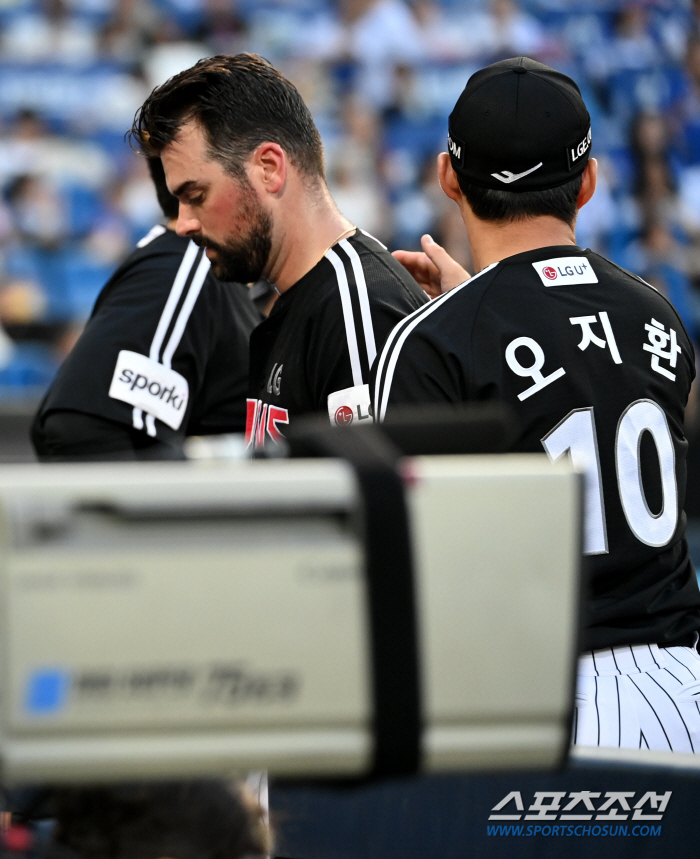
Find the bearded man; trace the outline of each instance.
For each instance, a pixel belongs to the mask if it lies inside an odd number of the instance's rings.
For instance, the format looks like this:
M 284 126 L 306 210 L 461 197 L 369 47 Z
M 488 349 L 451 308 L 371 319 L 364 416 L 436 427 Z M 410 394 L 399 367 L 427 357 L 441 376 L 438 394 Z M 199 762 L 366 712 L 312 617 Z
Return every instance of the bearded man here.
M 343 424 L 370 419 L 369 372 L 394 325 L 427 301 L 427 296 L 378 241 L 348 221 L 336 208 L 325 181 L 323 152 L 320 135 L 297 89 L 266 61 L 250 54 L 206 58 L 153 91 L 138 113 L 131 134 L 145 154 L 161 156 L 170 190 L 180 202 L 177 232 L 203 246 L 219 279 L 250 283 L 266 278 L 281 293 L 268 319 L 259 325 L 251 336 L 249 397 L 247 403 L 247 440 L 258 448 L 268 440 L 279 441 L 291 420 L 298 415 L 327 411 L 332 422 Z

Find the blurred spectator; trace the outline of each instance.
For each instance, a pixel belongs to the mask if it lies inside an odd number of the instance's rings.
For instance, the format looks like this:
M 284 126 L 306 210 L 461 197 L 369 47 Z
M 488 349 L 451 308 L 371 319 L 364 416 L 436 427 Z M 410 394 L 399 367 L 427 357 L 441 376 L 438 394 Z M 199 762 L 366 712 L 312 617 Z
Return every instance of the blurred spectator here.
M 75 140 L 65 135 L 57 135 L 50 132 L 48 126 L 33 110 L 25 109 L 17 114 L 6 133 L 0 141 L 0 184 L 24 174 L 38 175 L 63 184 L 75 183 L 91 188 L 100 187 L 112 175 L 109 160 L 99 147 L 84 140 Z
M 537 20 L 520 9 L 516 0 L 490 0 L 489 11 L 473 13 L 469 18 L 465 34 L 470 56 L 478 57 L 484 65 L 492 61 L 513 56 L 525 55 L 536 58 L 545 46 L 543 29 Z
M 144 62 L 147 86 L 149 91 L 163 83 L 171 77 L 183 70 L 193 65 L 200 59 L 211 54 L 205 44 L 196 42 L 187 38 L 179 29 L 173 19 L 163 19 L 158 28 L 153 34 Z
M 57 249 L 67 235 L 65 211 L 55 187 L 47 181 L 31 175 L 21 175 L 12 181 L 7 191 L 7 199 L 17 235 L 23 241 L 30 245 L 35 245 L 44 249 Z
M 686 89 L 679 107 L 678 116 L 674 117 L 678 123 L 679 147 L 683 160 L 688 164 L 700 164 L 700 34 L 689 39 L 688 43 L 685 66 L 686 76 Z
M 418 21 L 405 0 L 341 0 L 345 29 L 343 41 L 350 56 L 358 67 L 357 91 L 364 100 L 378 108 L 384 108 L 392 97 L 393 72 L 396 65 L 409 65 L 420 62 L 426 55 L 426 49 Z
M 640 0 L 630 0 L 616 16 L 615 33 L 608 54 L 608 69 L 610 73 L 622 70 L 641 70 L 653 68 L 659 63 L 662 55 L 650 31 L 648 7 Z
M 262 810 L 243 788 L 233 788 L 220 781 L 210 781 L 123 785 L 104 787 L 68 788 L 56 790 L 53 797 L 56 824 L 51 843 L 45 854 L 46 859 L 157 859 L 261 859 L 270 853 L 271 841 Z
M 608 245 L 610 234 L 617 228 L 618 209 L 614 200 L 609 179 L 610 164 L 604 157 L 599 159 L 599 167 L 596 191 L 593 197 L 579 212 L 576 224 L 576 236 L 579 246 L 592 249 L 604 255 L 608 255 Z
M 206 19 L 203 33 L 213 55 L 238 53 L 246 49 L 246 39 L 250 33 L 245 19 L 238 14 L 236 0 L 206 0 Z
M 690 283 L 684 269 L 684 251 L 667 225 L 661 221 L 652 219 L 645 224 L 639 239 L 632 244 L 628 250 L 628 258 L 629 268 L 653 285 L 673 303 L 685 325 L 693 341 L 697 344 L 698 327 L 694 309 Z
M 328 185 L 340 211 L 353 223 L 360 224 L 369 232 L 384 242 L 391 237 L 391 215 L 384 189 L 377 179 L 379 144 L 379 117 L 374 109 L 356 97 L 347 97 L 341 105 L 339 134 L 327 149 L 326 157 Z
M 63 0 L 41 0 L 36 11 L 31 9 L 11 19 L 2 36 L 2 50 L 5 58 L 25 62 L 45 61 L 72 64 L 86 64 L 95 59 L 97 52 L 97 37 L 95 31 L 86 22 L 71 14 Z
M 123 217 L 125 229 L 130 228 L 135 238 L 139 238 L 161 219 L 162 215 L 149 173 L 146 160 L 141 157 L 136 156 L 131 158 L 127 174 L 117 187 L 115 193 L 116 207 Z

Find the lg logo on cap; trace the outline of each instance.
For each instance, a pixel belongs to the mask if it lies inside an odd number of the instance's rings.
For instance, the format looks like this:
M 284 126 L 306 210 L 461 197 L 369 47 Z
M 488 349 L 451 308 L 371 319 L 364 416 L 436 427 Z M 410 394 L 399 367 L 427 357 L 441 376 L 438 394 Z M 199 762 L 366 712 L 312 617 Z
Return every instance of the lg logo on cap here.
M 557 270 L 550 266 L 543 267 L 543 274 L 549 279 L 554 281 L 557 277 Z

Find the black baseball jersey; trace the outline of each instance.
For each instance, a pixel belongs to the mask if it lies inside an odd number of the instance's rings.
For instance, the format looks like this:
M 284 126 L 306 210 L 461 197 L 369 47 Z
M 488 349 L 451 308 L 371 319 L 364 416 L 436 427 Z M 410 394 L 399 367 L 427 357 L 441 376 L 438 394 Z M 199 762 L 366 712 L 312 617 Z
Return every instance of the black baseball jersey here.
M 390 331 L 401 319 L 428 301 L 427 296 L 380 242 L 358 229 L 353 235 L 334 245 L 312 269 L 279 297 L 269 316 L 252 334 L 250 344 L 250 379 L 246 436 L 249 443 L 261 448 L 267 438 L 277 442 L 293 416 L 327 411 L 332 422 L 348 424 L 356 420 L 370 420 L 369 372 Z
M 125 425 L 167 444 L 187 435 L 244 432 L 249 334 L 260 319 L 244 285 L 220 283 L 212 274 L 204 250 L 172 231 L 158 225 L 142 240 L 101 291 L 83 334 L 62 365 L 39 410 L 34 427 L 35 445 L 40 447 L 42 423 L 49 414 L 68 410 Z
M 589 556 L 590 606 L 586 648 L 645 643 L 692 643 L 700 626 L 700 595 L 685 536 L 686 441 L 683 434 L 684 411 L 695 370 L 693 349 L 676 310 L 654 288 L 595 253 L 572 246 L 542 248 L 505 259 L 411 315 L 394 329 L 376 366 L 373 394 L 374 411 L 381 421 L 393 406 L 404 403 L 500 400 L 509 403 L 519 416 L 521 429 L 515 452 L 546 452 L 553 461 L 566 454 L 584 471 L 585 499 L 584 551 Z

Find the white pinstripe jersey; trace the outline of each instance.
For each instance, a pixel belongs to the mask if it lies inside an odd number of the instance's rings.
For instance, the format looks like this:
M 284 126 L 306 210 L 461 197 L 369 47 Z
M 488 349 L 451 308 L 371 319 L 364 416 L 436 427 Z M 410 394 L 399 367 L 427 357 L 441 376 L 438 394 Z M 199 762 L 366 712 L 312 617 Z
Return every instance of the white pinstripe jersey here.
M 350 423 L 354 420 L 369 420 L 369 373 L 376 356 L 394 325 L 428 300 L 425 294 L 378 240 L 358 230 L 352 236 L 339 242 L 308 273 L 280 296 L 268 318 L 256 328 L 251 337 L 247 435 L 248 443 L 261 447 L 267 438 L 277 442 L 294 416 L 327 412 L 337 423 Z

